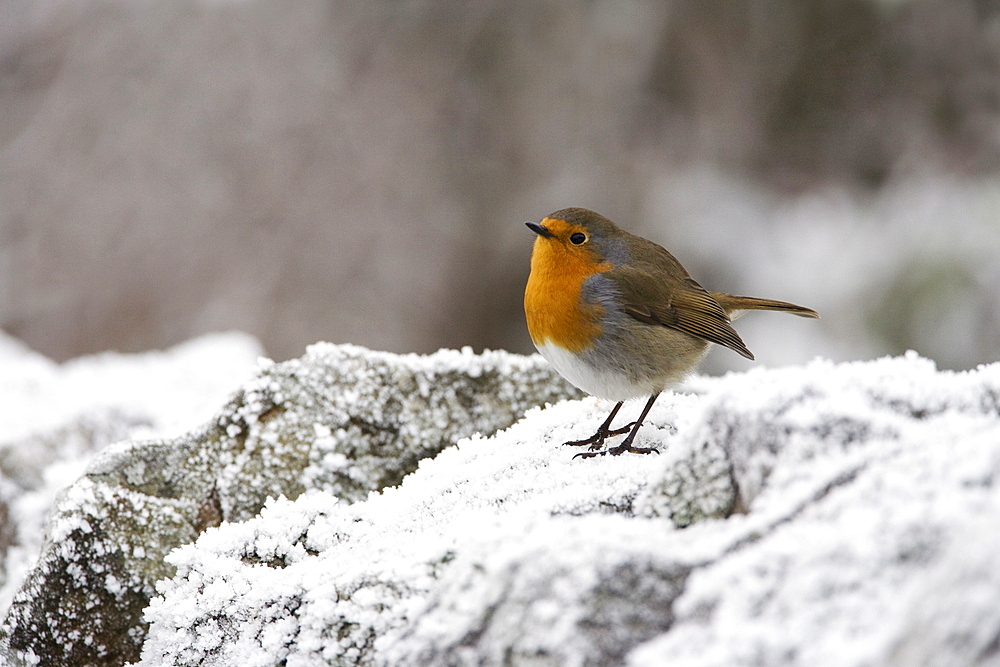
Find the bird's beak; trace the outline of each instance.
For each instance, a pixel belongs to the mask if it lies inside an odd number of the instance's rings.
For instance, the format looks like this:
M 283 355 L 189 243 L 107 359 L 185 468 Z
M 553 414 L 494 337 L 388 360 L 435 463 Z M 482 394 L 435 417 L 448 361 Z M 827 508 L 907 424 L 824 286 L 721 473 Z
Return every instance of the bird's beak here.
M 532 222 L 525 222 L 526 226 L 532 231 L 542 237 L 547 238 L 552 238 L 553 236 L 552 232 L 550 231 L 544 226 L 538 223 Z

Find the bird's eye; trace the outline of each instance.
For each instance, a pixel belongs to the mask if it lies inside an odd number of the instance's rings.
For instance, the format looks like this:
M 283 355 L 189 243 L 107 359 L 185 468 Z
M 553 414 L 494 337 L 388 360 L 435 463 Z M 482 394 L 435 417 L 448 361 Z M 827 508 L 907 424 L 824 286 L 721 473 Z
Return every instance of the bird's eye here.
M 575 245 L 579 245 L 585 242 L 587 239 L 586 235 L 578 232 L 571 235 L 569 240 Z

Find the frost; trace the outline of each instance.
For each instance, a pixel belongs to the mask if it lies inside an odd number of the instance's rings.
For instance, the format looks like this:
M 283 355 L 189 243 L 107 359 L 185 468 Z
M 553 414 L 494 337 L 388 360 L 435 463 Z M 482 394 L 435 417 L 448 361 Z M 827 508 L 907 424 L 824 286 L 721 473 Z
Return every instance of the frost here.
M 0 447 L 0 509 L 5 512 L 0 527 L 0 610 L 5 610 L 41 548 L 45 524 L 58 492 L 79 477 L 94 453 L 124 439 L 174 436 L 205 422 L 240 382 L 250 377 L 261 349 L 259 343 L 247 335 L 238 333 L 207 335 L 165 351 L 138 355 L 100 354 L 57 365 L 0 334 Z
M 664 394 L 639 437 L 662 454 L 579 460 L 558 443 L 590 434 L 609 407 L 591 398 L 529 411 L 521 422 L 491 437 L 473 436 L 425 461 L 399 484 L 352 504 L 320 490 L 267 504 L 258 517 L 210 530 L 169 557 L 178 574 L 160 583 L 145 616 L 151 627 L 139 665 L 287 664 L 291 665 L 536 664 L 567 665 L 831 665 L 994 664 L 999 627 L 996 546 L 1000 537 L 1000 363 L 965 373 L 940 373 L 925 358 L 908 357 L 839 365 L 818 361 L 803 367 L 694 380 L 695 394 Z M 201 650 L 202 631 L 214 624 L 225 627 Z
M 30 650 L 51 664 L 117 664 L 138 658 L 146 627 L 141 614 L 154 592 L 155 581 L 173 576 L 174 566 L 165 560 L 166 553 L 225 521 L 242 521 L 256 516 L 269 498 L 296 497 L 308 488 L 321 489 L 346 500 L 362 499 L 370 492 L 398 482 L 421 461 L 464 437 L 510 425 L 530 406 L 575 394 L 541 359 L 498 352 L 480 354 L 445 352 L 427 356 L 383 354 L 357 347 L 316 344 L 301 359 L 262 366 L 205 425 L 177 438 L 126 441 L 103 449 L 89 464 L 85 476 L 67 489 L 55 507 L 41 555 L 13 600 L 0 637 L 0 649 L 19 662 Z M 316 552 L 305 524 L 285 539 L 262 532 L 254 539 L 261 566 L 292 565 Z M 260 636 L 277 642 L 283 627 L 295 623 L 294 610 L 280 601 L 301 594 L 299 589 L 283 590 L 276 600 L 246 615 L 270 621 Z M 198 640 L 183 652 L 192 656 L 234 636 L 233 620 L 218 616 L 201 623 Z M 233 584 L 246 595 L 251 587 L 222 572 L 223 579 L 206 582 L 205 591 L 220 601 Z
M 640 445 L 658 447 L 660 455 L 578 459 L 561 443 L 591 434 L 611 406 L 597 399 L 558 400 L 568 392 L 539 357 L 460 351 L 400 356 L 320 343 L 299 360 L 264 365 L 205 425 L 181 437 L 127 441 L 107 446 L 54 504 L 47 542 L 5 620 L 0 654 L 9 664 L 276 665 L 550 664 L 555 665 L 733 665 L 995 665 L 1000 631 L 1000 561 L 1000 363 L 963 373 L 942 372 L 917 355 L 837 365 L 820 359 L 806 366 L 691 379 L 682 393 L 664 393 L 639 434 Z M 26 503 L 12 478 L 2 477 L 0 492 Z M 621 417 L 633 417 L 640 405 L 629 404 Z M 38 466 L 36 480 L 56 474 Z

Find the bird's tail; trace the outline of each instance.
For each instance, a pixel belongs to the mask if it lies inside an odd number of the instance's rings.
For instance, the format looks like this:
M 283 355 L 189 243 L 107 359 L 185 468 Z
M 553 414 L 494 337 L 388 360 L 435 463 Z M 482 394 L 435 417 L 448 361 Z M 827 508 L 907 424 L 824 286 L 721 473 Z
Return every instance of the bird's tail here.
M 819 314 L 814 310 L 790 303 L 781 301 L 751 297 L 733 295 L 713 292 L 712 296 L 724 309 L 731 319 L 735 319 L 747 310 L 764 310 L 786 312 L 802 317 L 819 318 Z

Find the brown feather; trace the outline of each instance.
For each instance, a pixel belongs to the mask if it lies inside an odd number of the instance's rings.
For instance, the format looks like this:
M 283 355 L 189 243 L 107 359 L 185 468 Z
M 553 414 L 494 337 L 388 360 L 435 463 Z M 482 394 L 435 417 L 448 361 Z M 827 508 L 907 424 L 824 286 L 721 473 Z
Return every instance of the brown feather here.
M 732 326 L 725 310 L 714 297 L 686 274 L 676 275 L 677 280 L 670 281 L 654 280 L 648 273 L 635 271 L 628 268 L 616 268 L 607 275 L 615 281 L 622 292 L 624 313 L 640 321 L 673 329 L 701 339 L 727 347 L 750 360 L 754 357 Z M 683 272 L 683 268 L 676 264 L 676 268 Z
M 731 295 L 712 291 L 712 296 L 730 316 L 733 312 L 751 310 L 765 310 L 787 312 L 801 317 L 814 318 L 820 318 L 819 314 L 814 310 L 786 302 L 768 299 Z

